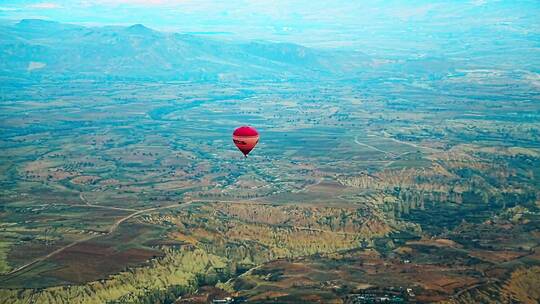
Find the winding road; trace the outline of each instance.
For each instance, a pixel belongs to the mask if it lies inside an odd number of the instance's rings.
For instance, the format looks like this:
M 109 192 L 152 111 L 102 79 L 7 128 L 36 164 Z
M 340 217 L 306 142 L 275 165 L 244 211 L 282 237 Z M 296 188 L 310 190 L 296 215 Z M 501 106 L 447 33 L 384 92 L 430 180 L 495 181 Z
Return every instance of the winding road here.
M 195 202 L 200 202 L 200 200 L 191 200 L 181 204 L 178 203 L 165 206 L 149 208 L 141 210 L 129 209 L 95 205 L 89 204 L 81 192 L 80 197 L 83 202 L 85 202 L 85 206 L 96 208 L 99 208 L 128 211 L 135 211 L 115 221 L 108 230 L 106 234 L 92 235 L 75 241 L 57 249 L 46 255 L 35 259 L 32 261 L 16 268 L 7 273 L 3 274 L 0 282 L 6 281 L 21 274 L 31 266 L 35 264 L 46 260 L 62 252 L 67 249 L 79 244 L 101 237 L 109 235 L 115 232 L 122 223 L 132 218 L 146 213 L 164 209 L 183 208 Z
M 109 206 L 105 206 L 93 204 L 89 203 L 87 199 L 84 197 L 82 191 L 79 195 L 80 199 L 84 202 L 86 207 L 98 208 L 115 210 L 124 211 L 140 211 L 136 209 L 125 208 L 122 208 Z
M 415 153 L 412 151 L 410 151 L 399 154 L 393 153 L 395 152 L 386 151 L 376 147 L 359 141 L 357 136 L 355 136 L 354 142 L 357 144 L 371 149 L 383 153 L 393 160 L 387 162 L 383 167 L 388 167 L 392 165 L 395 161 L 408 154 Z M 392 136 L 385 131 L 382 131 L 383 135 L 383 138 L 393 141 L 397 143 L 410 146 L 419 149 L 424 149 L 432 153 L 441 152 L 439 150 L 429 147 L 422 146 L 414 143 L 402 141 L 391 137 Z
M 395 142 L 406 145 L 414 147 L 418 149 L 424 149 L 428 150 L 433 153 L 441 152 L 440 150 L 433 148 L 419 145 L 411 142 L 407 142 L 396 139 L 392 137 L 391 136 L 390 134 L 385 131 L 382 131 L 384 137 Z
M 358 140 L 358 136 L 356 136 L 354 140 L 355 143 L 357 144 L 371 149 L 385 154 L 386 155 L 391 156 L 389 157 L 394 157 L 395 155 L 395 154 L 391 152 L 385 151 L 374 146 L 363 143 Z

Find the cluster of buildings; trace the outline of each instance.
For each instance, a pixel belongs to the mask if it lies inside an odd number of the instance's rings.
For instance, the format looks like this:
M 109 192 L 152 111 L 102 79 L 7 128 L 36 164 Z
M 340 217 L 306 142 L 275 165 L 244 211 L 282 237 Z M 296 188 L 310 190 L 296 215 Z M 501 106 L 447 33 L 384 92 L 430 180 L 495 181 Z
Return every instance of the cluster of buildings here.
M 384 303 L 409 303 L 414 302 L 415 294 L 411 288 L 406 288 L 400 287 L 398 288 L 394 288 L 380 289 L 376 288 L 372 289 L 367 289 L 360 292 L 348 295 L 345 299 L 345 304 L 361 304 Z

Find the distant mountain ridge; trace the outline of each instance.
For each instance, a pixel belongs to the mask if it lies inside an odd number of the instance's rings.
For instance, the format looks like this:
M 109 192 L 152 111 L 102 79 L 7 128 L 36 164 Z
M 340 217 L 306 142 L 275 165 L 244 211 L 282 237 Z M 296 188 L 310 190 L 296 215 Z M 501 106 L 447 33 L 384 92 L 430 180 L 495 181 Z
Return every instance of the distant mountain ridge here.
M 198 35 L 158 32 L 140 24 L 124 27 L 117 26 L 89 27 L 35 19 L 25 19 L 13 25 L 0 25 L 0 71 L 4 76 L 31 79 L 144 79 L 167 80 L 206 80 L 318 78 L 356 70 L 368 62 L 368 57 L 360 53 L 319 50 L 313 49 L 290 43 L 277 43 L 256 41 L 240 42 L 224 41 Z

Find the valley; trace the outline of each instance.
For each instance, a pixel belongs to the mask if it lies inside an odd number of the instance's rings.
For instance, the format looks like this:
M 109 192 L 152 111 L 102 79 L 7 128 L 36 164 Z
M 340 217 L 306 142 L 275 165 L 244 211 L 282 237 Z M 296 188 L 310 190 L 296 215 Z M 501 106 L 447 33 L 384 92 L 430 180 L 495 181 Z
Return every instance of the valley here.
M 216 286 L 229 295 L 257 302 L 352 302 L 373 287 L 387 294 L 391 288 L 401 288 L 397 296 L 409 301 L 471 303 L 483 297 L 522 297 L 522 287 L 512 287 L 513 282 L 538 267 L 539 224 L 538 177 L 539 142 L 538 124 L 529 117 L 539 114 L 527 99 L 511 101 L 515 112 L 506 113 L 504 101 L 498 103 L 500 111 L 477 102 L 473 116 L 464 117 L 468 103 L 454 102 L 452 109 L 431 103 L 427 94 L 419 100 L 415 88 L 399 93 L 412 99 L 398 107 L 372 91 L 378 87 L 375 80 L 368 91 L 355 83 L 229 83 L 211 86 L 188 83 L 76 83 L 22 86 L 3 95 L 2 110 L 2 254 L 1 295 L 11 303 L 38 302 L 62 303 L 143 302 L 159 297 L 175 299 L 206 290 L 200 286 Z M 229 141 L 232 128 L 243 123 L 256 126 L 261 133 L 261 143 L 246 160 Z M 483 127 L 480 117 L 489 111 L 490 115 L 513 116 L 511 121 L 494 117 Z M 428 112 L 432 107 L 441 107 L 435 115 Z M 99 97 L 80 92 L 100 92 Z M 404 291 L 411 288 L 414 298 Z
M 73 10 L 78 4 L 8 3 L 0 7 L 0 27 L 0 302 L 8 304 L 241 303 L 432 303 L 449 304 L 540 302 L 540 83 L 537 2 L 509 3 L 505 1 L 436 2 L 423 5 L 402 2 L 329 4 L 305 3 L 311 12 L 287 2 L 288 24 L 253 12 L 241 18 L 243 7 L 220 11 L 214 21 L 194 17 L 181 7 L 191 1 L 154 1 L 142 10 L 157 13 L 147 20 L 185 23 L 177 33 L 174 27 L 161 31 L 128 20 L 96 22 L 85 14 L 100 6 L 98 15 L 112 9 L 115 17 L 140 10 L 145 1 L 119 1 L 109 5 L 99 1 L 69 22 L 34 19 L 42 14 Z M 232 131 L 245 124 L 257 129 L 261 140 L 246 159 L 232 143 Z

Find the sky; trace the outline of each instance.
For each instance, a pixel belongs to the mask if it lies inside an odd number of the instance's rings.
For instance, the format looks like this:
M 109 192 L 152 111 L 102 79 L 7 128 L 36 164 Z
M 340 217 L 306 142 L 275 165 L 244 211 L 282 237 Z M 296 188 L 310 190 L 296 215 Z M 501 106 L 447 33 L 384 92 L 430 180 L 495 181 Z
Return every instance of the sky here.
M 430 1 L 408 0 L 373 0 L 369 1 L 339 0 L 318 1 L 310 0 L 229 0 L 225 1 L 191 0 L 50 0 L 41 1 L 0 0 L 0 19 L 18 20 L 26 18 L 35 18 L 94 26 L 109 25 L 129 25 L 139 23 L 158 30 L 180 32 L 216 32 L 236 38 L 294 42 L 310 46 L 329 47 L 376 48 L 383 50 L 386 46 L 395 49 L 401 45 L 404 51 L 418 46 L 428 51 L 452 40 L 453 33 L 465 39 L 464 33 L 495 30 L 502 33 L 503 38 L 514 33 L 525 35 L 540 35 L 540 1 L 494 0 L 434 0 Z

